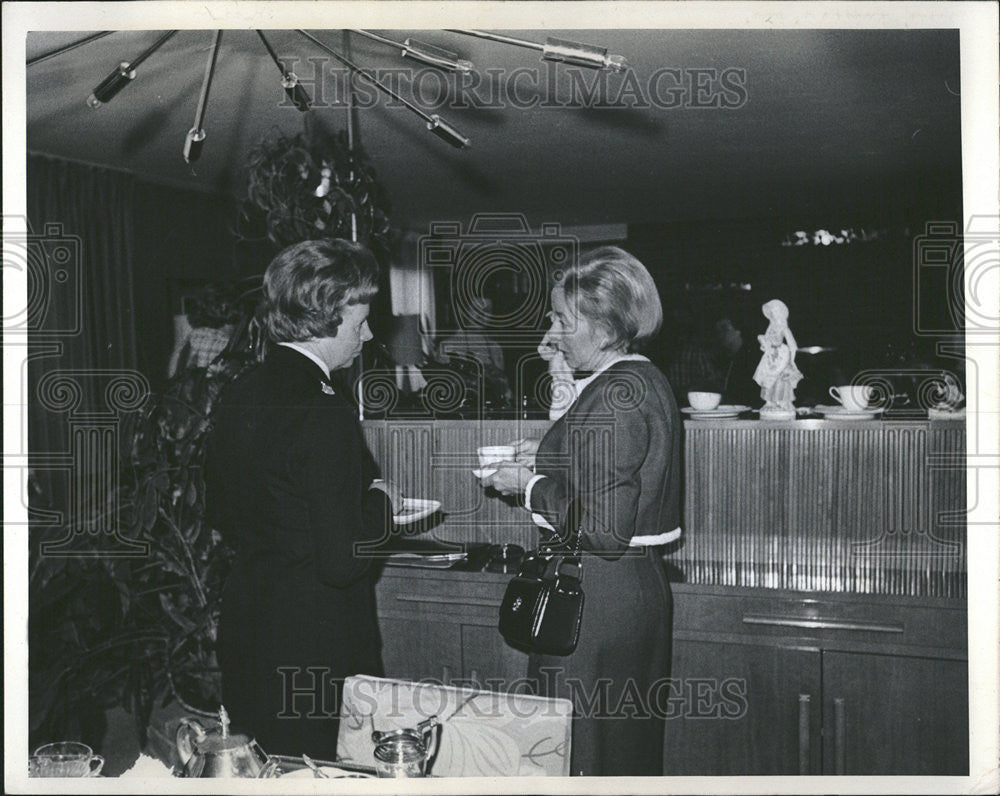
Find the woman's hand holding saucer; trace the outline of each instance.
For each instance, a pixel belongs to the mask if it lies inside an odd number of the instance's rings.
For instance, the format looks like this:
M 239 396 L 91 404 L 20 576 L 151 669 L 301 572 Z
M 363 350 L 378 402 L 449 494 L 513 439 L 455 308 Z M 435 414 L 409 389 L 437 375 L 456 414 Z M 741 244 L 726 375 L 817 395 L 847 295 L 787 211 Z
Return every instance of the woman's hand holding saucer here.
M 496 462 L 489 465 L 490 470 L 495 468 L 495 472 L 481 480 L 482 485 L 494 488 L 503 495 L 518 495 L 524 492 L 528 482 L 535 474 L 530 469 L 518 462 Z
M 521 438 L 508 444 L 515 449 L 515 461 L 534 471 L 536 456 L 540 440 L 529 438 Z

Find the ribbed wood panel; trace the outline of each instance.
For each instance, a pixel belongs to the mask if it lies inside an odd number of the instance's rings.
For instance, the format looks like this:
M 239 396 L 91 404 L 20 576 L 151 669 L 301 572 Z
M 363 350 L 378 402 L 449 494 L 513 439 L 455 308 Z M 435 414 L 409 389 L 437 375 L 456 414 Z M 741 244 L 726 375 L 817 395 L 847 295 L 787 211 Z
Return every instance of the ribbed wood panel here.
M 922 596 L 962 597 L 966 596 L 964 427 L 959 424 L 868 422 L 846 424 L 813 420 L 779 425 L 747 421 L 710 423 L 686 422 L 685 461 L 686 472 L 684 541 L 671 558 L 690 582 L 741 586 Z
M 746 421 L 690 422 L 685 423 L 685 517 L 683 542 L 668 555 L 692 583 L 789 589 L 919 596 L 964 597 L 966 593 L 965 428 L 960 423 L 799 421 L 783 425 Z M 365 421 L 364 433 L 385 477 L 400 484 L 407 495 L 441 500 L 446 517 L 426 535 L 453 542 L 516 543 L 530 549 L 538 537 L 526 512 L 496 494 L 486 494 L 470 471 L 478 465 L 475 448 L 543 434 L 547 421 L 412 421 Z
M 545 421 L 367 421 L 363 423 L 365 437 L 386 479 L 398 483 L 407 496 L 440 499 L 445 516 L 443 522 L 426 532 L 430 537 L 453 542 L 512 543 L 530 549 L 537 544 L 537 534 L 527 512 L 496 493 L 486 493 L 470 470 L 479 467 L 476 448 L 487 445 L 504 444 L 521 437 L 540 437 L 550 424 Z

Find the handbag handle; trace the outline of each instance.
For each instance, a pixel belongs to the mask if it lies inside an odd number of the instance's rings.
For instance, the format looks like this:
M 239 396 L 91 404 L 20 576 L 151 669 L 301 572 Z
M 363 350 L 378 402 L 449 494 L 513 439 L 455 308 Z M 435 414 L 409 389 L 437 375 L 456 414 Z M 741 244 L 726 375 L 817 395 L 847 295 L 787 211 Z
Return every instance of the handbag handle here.
M 571 502 L 566 514 L 564 525 L 564 534 L 559 537 L 559 543 L 565 538 L 565 543 L 567 547 L 572 543 L 573 548 L 571 553 L 556 550 L 552 551 L 556 560 L 554 575 L 558 578 L 568 576 L 580 583 L 583 577 L 581 552 L 582 538 L 582 508 L 579 498 L 574 498 Z M 576 570 L 571 573 L 563 573 L 564 566 L 570 566 Z
M 572 577 L 580 577 L 582 570 L 582 560 L 578 557 L 573 557 L 567 556 L 561 558 L 556 568 L 555 575 L 568 575 Z M 568 567 L 568 571 L 563 571 L 567 569 Z

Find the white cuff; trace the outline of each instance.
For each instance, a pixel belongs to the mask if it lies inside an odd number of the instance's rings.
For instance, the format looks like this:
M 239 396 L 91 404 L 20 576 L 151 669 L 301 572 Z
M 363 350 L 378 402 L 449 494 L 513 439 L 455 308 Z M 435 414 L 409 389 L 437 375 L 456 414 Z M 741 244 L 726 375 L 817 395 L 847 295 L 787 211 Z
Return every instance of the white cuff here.
M 658 546 L 672 543 L 678 540 L 681 535 L 681 528 L 677 526 L 674 530 L 656 535 L 640 535 L 632 537 L 629 544 L 630 547 L 635 547 Z
M 539 481 L 547 476 L 540 474 L 535 474 L 526 484 L 524 496 L 524 505 L 530 512 L 532 508 L 530 499 L 533 487 Z
M 535 525 L 553 532 L 556 532 L 552 525 L 540 514 L 536 513 L 532 513 L 531 518 Z

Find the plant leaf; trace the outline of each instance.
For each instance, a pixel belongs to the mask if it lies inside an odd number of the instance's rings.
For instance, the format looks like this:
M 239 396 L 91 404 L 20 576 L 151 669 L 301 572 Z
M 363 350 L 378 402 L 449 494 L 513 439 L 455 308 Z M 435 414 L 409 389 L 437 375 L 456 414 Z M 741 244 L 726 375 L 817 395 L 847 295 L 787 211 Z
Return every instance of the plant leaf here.
M 186 617 L 180 612 L 171 599 L 166 593 L 160 592 L 159 597 L 160 603 L 166 613 L 181 629 L 187 633 L 191 632 L 195 629 L 195 625 Z
M 150 531 L 155 523 L 157 517 L 158 501 L 158 497 L 155 489 L 148 488 L 144 494 L 141 515 L 141 524 L 144 531 Z

